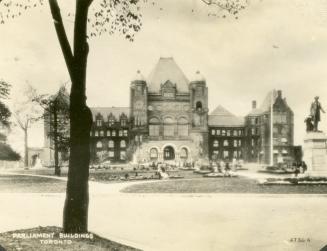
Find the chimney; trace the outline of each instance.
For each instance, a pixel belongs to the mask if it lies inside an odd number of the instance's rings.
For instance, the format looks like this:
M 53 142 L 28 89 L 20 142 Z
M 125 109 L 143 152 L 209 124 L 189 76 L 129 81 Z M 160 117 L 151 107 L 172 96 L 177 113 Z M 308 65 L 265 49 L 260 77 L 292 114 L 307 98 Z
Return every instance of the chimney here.
M 252 109 L 256 109 L 256 105 L 257 105 L 255 100 L 253 100 L 252 103 Z
M 283 91 L 279 90 L 277 92 L 278 97 L 282 97 L 282 92 Z

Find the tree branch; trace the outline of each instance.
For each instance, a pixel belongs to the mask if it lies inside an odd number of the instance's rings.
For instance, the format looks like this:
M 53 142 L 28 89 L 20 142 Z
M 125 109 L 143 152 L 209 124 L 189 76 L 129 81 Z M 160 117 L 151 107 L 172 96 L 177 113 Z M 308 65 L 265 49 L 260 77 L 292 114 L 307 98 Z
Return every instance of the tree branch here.
M 19 114 L 14 113 L 14 118 L 15 116 L 17 123 L 18 121 L 18 125 L 22 128 L 20 129 L 25 130 L 24 124 L 22 122 L 19 116 L 17 115 Z
M 235 5 L 232 4 L 227 1 L 226 0 L 226 4 L 221 3 L 220 0 L 199 0 L 208 5 L 215 5 L 219 8 L 223 10 L 225 10 L 229 12 L 234 9 L 234 11 L 235 11 L 242 8 L 240 4 L 238 3 Z M 248 4 L 248 0 L 245 0 L 245 3 Z
M 57 0 L 49 0 L 49 3 L 52 16 L 58 39 L 61 47 L 70 77 L 73 79 L 73 71 L 74 59 L 70 44 L 69 43 L 65 30 L 60 12 L 60 9 Z

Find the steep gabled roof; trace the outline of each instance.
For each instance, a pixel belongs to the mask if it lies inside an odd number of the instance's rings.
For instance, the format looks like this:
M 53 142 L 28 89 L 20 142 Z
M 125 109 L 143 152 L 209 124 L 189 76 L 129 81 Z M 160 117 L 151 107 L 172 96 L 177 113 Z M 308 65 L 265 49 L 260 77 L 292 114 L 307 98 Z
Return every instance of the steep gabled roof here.
M 208 122 L 209 126 L 213 126 L 230 127 L 239 127 L 244 126 L 244 119 L 245 118 L 236 116 L 223 107 L 224 106 L 219 105 L 214 111 L 210 113 L 208 120 Z
M 160 90 L 161 84 L 163 84 L 168 80 L 174 84 L 176 84 L 177 93 L 178 92 L 184 92 L 184 93 L 189 91 L 188 87 L 189 83 L 189 80 L 188 80 L 183 72 L 176 63 L 172 57 L 161 57 L 155 67 L 150 74 L 147 80 L 148 88 L 149 92 L 159 92 Z
M 219 105 L 214 109 L 215 110 L 211 112 L 210 115 L 223 116 L 236 116 L 230 112 L 222 106 L 220 105 Z
M 96 115 L 100 113 L 103 116 L 104 120 L 108 120 L 107 119 L 111 112 L 115 117 L 117 119 L 119 119 L 120 115 L 124 113 L 128 118 L 129 116 L 129 111 L 130 111 L 129 107 L 92 107 L 90 108 L 93 116 L 93 120 L 95 120 Z

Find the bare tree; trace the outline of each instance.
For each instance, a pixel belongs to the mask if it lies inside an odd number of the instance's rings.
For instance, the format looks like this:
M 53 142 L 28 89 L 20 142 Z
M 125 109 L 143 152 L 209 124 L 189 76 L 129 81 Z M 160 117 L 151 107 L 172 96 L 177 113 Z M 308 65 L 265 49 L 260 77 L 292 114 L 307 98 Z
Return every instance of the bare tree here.
M 24 99 L 21 99 L 15 103 L 13 110 L 14 118 L 15 116 L 16 123 L 21 130 L 23 131 L 24 135 L 24 166 L 28 168 L 28 133 L 31 126 L 34 123 L 40 119 L 42 115 L 41 114 L 41 109 L 33 102 L 33 98 L 35 95 L 36 91 L 32 86 L 28 85 L 27 85 L 25 90 L 24 91 Z

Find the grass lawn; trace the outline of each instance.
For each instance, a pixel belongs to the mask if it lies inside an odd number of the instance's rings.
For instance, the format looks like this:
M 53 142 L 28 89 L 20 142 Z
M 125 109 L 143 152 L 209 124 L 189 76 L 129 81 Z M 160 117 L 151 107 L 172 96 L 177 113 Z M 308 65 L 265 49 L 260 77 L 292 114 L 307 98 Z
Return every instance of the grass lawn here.
M 224 178 L 206 178 L 187 180 L 173 180 L 150 183 L 132 185 L 124 189 L 123 192 L 132 193 L 260 193 L 283 194 L 327 194 L 327 185 L 277 185 L 273 186 L 259 185 L 255 180 L 244 178 L 230 178 L 226 177 Z
M 69 238 L 65 239 L 59 238 L 59 233 L 63 231 L 61 228 L 52 226 L 50 227 L 39 227 L 30 229 L 26 229 L 14 231 L 4 232 L 6 233 L 0 233 L 0 251 L 2 246 L 7 251 L 15 250 L 30 251 L 47 251 L 60 250 L 97 251 L 135 251 L 139 249 L 137 249 L 114 242 L 100 237 L 94 234 L 92 239 L 86 238 Z M 13 234 L 18 234 L 18 233 L 27 235 L 45 233 L 51 234 L 54 233 L 54 237 L 46 239 L 40 238 L 13 238 Z M 44 244 L 44 240 L 49 240 L 56 241 L 56 244 L 52 243 Z M 65 241 L 64 244 L 59 244 L 58 241 Z
M 8 169 L 9 172 L 23 174 L 43 175 L 50 176 L 55 176 L 54 173 L 54 168 L 49 168 L 35 169 L 31 168 L 27 169 L 20 168 L 22 169 L 16 169 L 12 170 Z M 61 167 L 61 175 L 62 177 L 66 177 L 68 172 L 68 168 L 67 167 L 63 167 L 62 169 Z
M 0 175 L 0 193 L 30 193 L 62 193 L 66 191 L 66 182 L 64 181 L 50 178 L 36 177 L 32 176 L 10 175 Z

